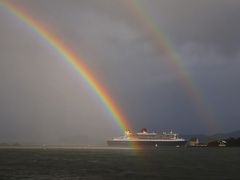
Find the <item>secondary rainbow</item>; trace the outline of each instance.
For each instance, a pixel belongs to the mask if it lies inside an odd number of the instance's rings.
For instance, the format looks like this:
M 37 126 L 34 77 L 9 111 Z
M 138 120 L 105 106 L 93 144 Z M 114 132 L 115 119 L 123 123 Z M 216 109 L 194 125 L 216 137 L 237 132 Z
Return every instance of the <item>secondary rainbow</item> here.
M 18 6 L 14 4 L 9 1 L 0 1 L 0 7 L 2 6 L 17 17 L 41 37 L 58 52 L 58 54 L 62 56 L 62 58 L 74 68 L 88 84 L 94 92 L 111 114 L 113 118 L 119 126 L 123 131 L 127 130 L 131 130 L 131 128 L 125 117 L 121 112 L 117 105 L 111 97 L 109 93 L 95 77 L 94 75 L 83 62 L 84 61 L 80 58 L 65 45 L 58 37 L 53 34 L 40 22 Z
M 202 118 L 204 124 L 210 131 L 215 130 L 218 128 L 216 124 L 214 115 L 209 105 L 199 89 L 197 85 L 191 77 L 186 68 L 181 62 L 181 58 L 178 52 L 172 47 L 170 42 L 166 34 L 162 31 L 160 27 L 154 20 L 151 16 L 147 14 L 143 7 L 140 0 L 124 0 L 127 4 L 127 8 L 130 8 L 130 13 L 134 16 L 138 23 L 141 27 L 143 31 L 147 33 L 147 35 L 155 48 L 160 49 L 163 56 L 167 57 L 166 63 L 170 64 L 169 65 L 176 74 L 180 82 L 187 93 L 191 98 L 195 107 L 199 114 Z

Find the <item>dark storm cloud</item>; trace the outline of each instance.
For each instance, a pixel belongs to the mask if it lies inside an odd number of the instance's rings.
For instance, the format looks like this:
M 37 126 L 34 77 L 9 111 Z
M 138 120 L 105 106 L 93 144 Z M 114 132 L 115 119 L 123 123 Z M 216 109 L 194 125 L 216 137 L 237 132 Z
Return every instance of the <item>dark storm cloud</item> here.
M 240 62 L 239 39 L 240 26 L 238 22 L 240 15 L 240 3 L 236 0 L 205 0 L 201 1 L 183 0 L 163 0 L 139 1 L 139 6 L 143 9 L 141 16 L 136 17 L 136 12 L 123 0 L 82 1 L 74 0 L 69 1 L 47 0 L 42 1 L 23 0 L 15 2 L 23 7 L 37 19 L 44 23 L 54 33 L 64 41 L 78 55 L 82 57 L 85 62 L 99 79 L 105 85 L 135 128 L 145 127 L 155 130 L 176 130 L 183 133 L 196 132 L 206 132 L 205 122 L 194 107 L 192 98 L 187 94 L 181 82 L 178 81 L 175 73 L 165 62 L 166 57 L 162 56 L 161 51 L 155 46 L 151 37 L 145 26 L 149 22 L 140 21 L 139 17 L 149 15 L 170 41 L 172 46 L 179 55 L 181 62 L 198 86 L 204 98 L 215 118 L 219 131 L 226 131 L 235 130 L 239 123 L 240 114 L 238 110 L 240 100 L 238 94 L 240 90 L 239 75 Z M 53 142 L 62 137 L 79 135 L 93 142 L 120 133 L 118 127 L 86 85 L 70 67 L 60 60 L 59 56 L 31 30 L 1 7 L 0 12 L 0 91 L 0 140 L 11 140 Z
M 215 48 L 220 48 L 221 51 L 226 52 L 233 53 L 238 50 L 237 48 L 239 44 L 239 37 L 238 33 L 240 29 L 239 23 L 237 22 L 240 17 L 239 8 L 240 2 L 236 0 L 224 1 L 226 0 L 214 0 L 210 1 L 206 0 L 200 1 L 195 1 L 183 0 L 179 1 L 173 0 L 168 1 L 162 0 L 164 1 L 155 1 L 155 3 L 146 3 L 150 15 L 151 14 L 154 16 L 157 22 L 163 26 L 160 26 L 174 38 L 182 42 L 188 42 L 200 43 L 207 46 Z

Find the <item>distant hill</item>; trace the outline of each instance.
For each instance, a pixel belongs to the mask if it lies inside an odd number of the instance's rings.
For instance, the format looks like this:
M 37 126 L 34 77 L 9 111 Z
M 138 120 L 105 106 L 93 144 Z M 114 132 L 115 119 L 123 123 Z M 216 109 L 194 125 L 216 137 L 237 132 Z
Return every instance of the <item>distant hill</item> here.
M 211 136 L 210 137 L 210 138 L 215 139 L 224 139 L 232 137 L 233 138 L 239 138 L 240 136 L 240 130 L 236 131 L 235 131 L 227 133 L 223 133 L 215 134 Z
M 206 143 L 213 140 L 224 139 L 231 138 L 229 137 L 235 138 L 239 138 L 240 136 L 240 130 L 236 130 L 238 131 L 234 131 L 227 133 L 219 133 L 211 135 L 197 134 L 181 135 L 183 137 L 189 140 L 190 139 L 194 137 L 198 138 L 200 142 L 205 143 Z

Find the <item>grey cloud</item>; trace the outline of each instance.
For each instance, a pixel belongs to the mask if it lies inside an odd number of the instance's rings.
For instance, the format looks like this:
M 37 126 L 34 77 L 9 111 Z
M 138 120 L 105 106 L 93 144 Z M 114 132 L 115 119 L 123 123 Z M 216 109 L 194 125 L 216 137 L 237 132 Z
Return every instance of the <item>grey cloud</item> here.
M 85 1 L 74 0 L 70 1 L 44 1 L 22 0 L 15 2 L 22 6 L 37 19 L 44 23 L 54 33 L 64 41 L 89 67 L 109 91 L 136 130 L 143 127 L 155 130 L 176 130 L 181 133 L 207 132 L 204 121 L 195 108 L 192 100 L 185 90 L 172 68 L 166 63 L 167 59 L 155 45 L 151 36 L 145 27 L 147 23 L 140 19 L 127 3 L 121 0 Z M 118 126 L 94 94 L 86 84 L 58 54 L 26 26 L 1 7 L 0 9 L 0 140 L 43 142 L 56 142 L 62 138 L 70 136 L 80 136 L 88 138 L 93 143 L 97 143 L 109 137 L 121 134 Z M 238 109 L 240 100 L 238 94 L 240 89 L 239 76 L 239 28 L 238 21 L 240 14 L 238 1 L 232 0 L 228 1 L 216 0 L 206 1 L 176 0 L 150 1 L 139 1 L 139 5 L 143 8 L 142 15 L 150 15 L 161 29 L 170 41 L 172 46 L 179 55 L 179 60 L 200 89 L 216 118 L 216 122 L 220 127 L 219 131 L 230 131 L 238 128 L 240 115 Z

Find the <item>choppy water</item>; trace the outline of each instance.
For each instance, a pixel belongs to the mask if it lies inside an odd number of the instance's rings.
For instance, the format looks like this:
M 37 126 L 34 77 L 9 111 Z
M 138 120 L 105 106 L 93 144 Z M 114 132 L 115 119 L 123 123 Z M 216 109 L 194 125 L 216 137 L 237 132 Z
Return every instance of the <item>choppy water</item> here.
M 240 148 L 172 148 L 170 149 L 148 150 L 136 153 L 135 151 L 127 149 L 40 149 L 0 149 L 0 179 L 75 179 L 84 179 L 89 180 L 112 179 L 116 180 L 121 179 L 194 179 L 214 179 L 218 180 L 225 179 L 227 180 L 232 179 L 240 180 Z

